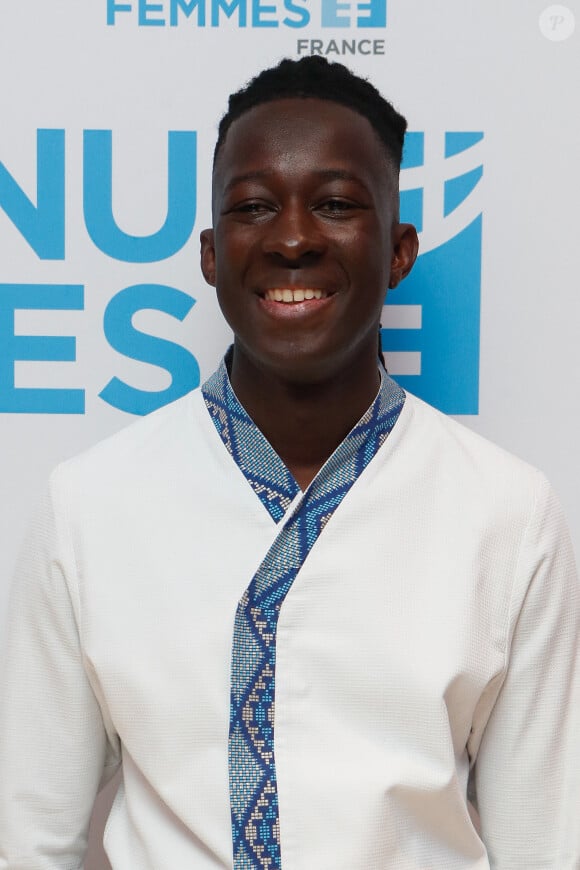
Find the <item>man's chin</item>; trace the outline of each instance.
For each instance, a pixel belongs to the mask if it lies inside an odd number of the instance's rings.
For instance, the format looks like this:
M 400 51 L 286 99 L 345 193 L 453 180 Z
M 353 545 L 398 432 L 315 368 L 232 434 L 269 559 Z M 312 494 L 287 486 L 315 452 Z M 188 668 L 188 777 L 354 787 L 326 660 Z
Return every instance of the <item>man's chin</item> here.
M 284 348 L 278 346 L 270 352 L 257 355 L 252 354 L 254 366 L 267 378 L 289 385 L 306 388 L 320 386 L 340 377 L 345 367 L 344 353 L 340 351 L 329 351 L 325 349 L 292 345 Z

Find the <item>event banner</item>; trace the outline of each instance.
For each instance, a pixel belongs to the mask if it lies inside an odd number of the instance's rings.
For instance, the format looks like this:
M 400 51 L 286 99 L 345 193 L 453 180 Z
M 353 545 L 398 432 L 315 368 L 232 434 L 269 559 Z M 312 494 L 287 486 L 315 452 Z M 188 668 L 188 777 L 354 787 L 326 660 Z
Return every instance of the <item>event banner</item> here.
M 401 177 L 401 220 L 413 222 L 419 231 L 420 255 L 411 276 L 385 298 L 381 337 L 389 371 L 405 388 L 546 472 L 562 499 L 578 552 L 580 548 L 579 353 L 580 297 L 577 290 L 580 117 L 576 107 L 580 64 L 579 1 L 553 6 L 543 0 L 272 0 L 34 0 L 4 4 L 0 26 L 1 116 L 0 139 L 0 623 L 4 618 L 11 573 L 34 505 L 54 465 L 196 387 L 211 373 L 232 338 L 199 268 L 199 232 L 211 224 L 211 162 L 217 126 L 231 92 L 278 59 L 320 55 L 345 64 L 374 83 L 409 120 Z M 106 867 L 104 856 L 92 846 L 88 867 Z

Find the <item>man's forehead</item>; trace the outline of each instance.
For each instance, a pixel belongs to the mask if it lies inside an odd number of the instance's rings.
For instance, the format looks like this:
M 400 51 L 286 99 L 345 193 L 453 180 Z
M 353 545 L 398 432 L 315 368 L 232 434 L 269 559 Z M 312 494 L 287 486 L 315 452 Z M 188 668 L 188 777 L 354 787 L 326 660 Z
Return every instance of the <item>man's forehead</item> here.
M 217 154 L 214 169 L 214 184 L 218 176 L 228 175 L 240 163 L 242 158 L 253 157 L 267 159 L 268 152 L 279 151 L 282 146 L 286 151 L 303 154 L 311 147 L 313 138 L 325 141 L 330 153 L 334 148 L 337 154 L 347 154 L 354 161 L 364 145 L 367 150 L 366 157 L 386 170 L 391 180 L 399 177 L 392 158 L 378 134 L 366 116 L 339 102 L 315 97 L 285 97 L 265 101 L 251 107 L 233 121 Z

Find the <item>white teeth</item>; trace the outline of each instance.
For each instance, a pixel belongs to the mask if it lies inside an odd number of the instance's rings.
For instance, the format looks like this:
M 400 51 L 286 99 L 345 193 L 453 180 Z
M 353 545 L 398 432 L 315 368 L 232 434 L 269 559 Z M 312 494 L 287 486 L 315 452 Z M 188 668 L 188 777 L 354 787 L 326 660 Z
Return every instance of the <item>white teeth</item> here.
M 302 302 L 306 300 L 319 299 L 326 298 L 327 294 L 321 290 L 309 288 L 305 289 L 301 288 L 292 289 L 288 288 L 276 288 L 265 291 L 265 300 L 287 303 L 295 303 Z

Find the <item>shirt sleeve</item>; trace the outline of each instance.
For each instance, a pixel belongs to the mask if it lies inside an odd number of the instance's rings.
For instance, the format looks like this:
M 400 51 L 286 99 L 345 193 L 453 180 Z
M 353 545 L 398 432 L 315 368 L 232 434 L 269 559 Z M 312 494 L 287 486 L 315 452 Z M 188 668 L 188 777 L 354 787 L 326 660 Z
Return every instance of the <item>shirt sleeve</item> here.
M 580 870 L 580 678 L 579 655 L 580 627 L 580 593 L 571 544 L 559 504 L 546 481 L 541 477 L 537 501 L 522 543 L 511 601 L 505 679 L 483 729 L 475 766 L 475 785 L 482 835 L 493 870 Z
M 83 665 L 79 631 L 79 615 L 74 554 L 51 494 L 46 496 L 35 518 L 18 565 L 10 599 L 0 682 L 0 870 L 80 870 L 86 850 L 89 822 L 94 800 L 111 754 L 99 706 Z

